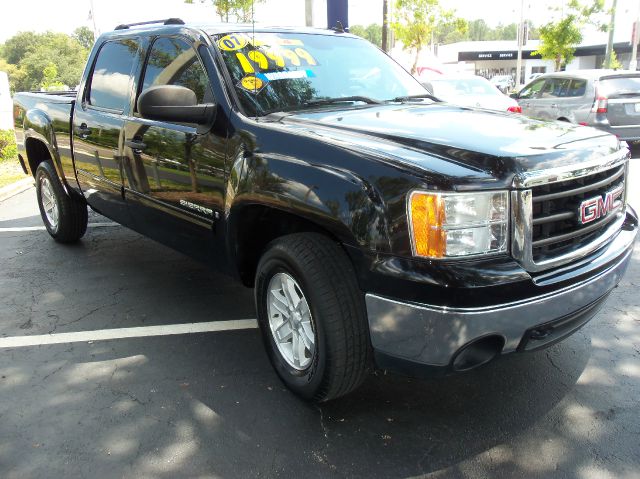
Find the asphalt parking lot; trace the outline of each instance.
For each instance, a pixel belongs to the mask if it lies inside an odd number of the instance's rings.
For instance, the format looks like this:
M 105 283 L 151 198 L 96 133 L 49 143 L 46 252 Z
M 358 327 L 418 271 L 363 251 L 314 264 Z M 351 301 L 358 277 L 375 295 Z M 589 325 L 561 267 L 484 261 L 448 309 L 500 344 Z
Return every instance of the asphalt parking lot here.
M 42 228 L 32 188 L 0 204 L 0 477 L 8 478 L 341 477 L 495 477 L 640 478 L 640 310 L 637 290 L 640 279 L 640 251 L 636 251 L 627 275 L 603 309 L 587 326 L 564 342 L 544 351 L 503 358 L 475 372 L 437 380 L 414 380 L 388 375 L 372 375 L 362 388 L 346 398 L 320 406 L 304 404 L 284 389 L 269 365 L 255 325 L 252 291 L 208 271 L 202 266 L 96 214 L 90 216 L 91 227 L 80 245 L 66 246 L 53 242 Z M 632 186 L 640 184 L 640 158 L 632 161 Z M 638 209 L 640 195 L 631 186 L 630 200 Z

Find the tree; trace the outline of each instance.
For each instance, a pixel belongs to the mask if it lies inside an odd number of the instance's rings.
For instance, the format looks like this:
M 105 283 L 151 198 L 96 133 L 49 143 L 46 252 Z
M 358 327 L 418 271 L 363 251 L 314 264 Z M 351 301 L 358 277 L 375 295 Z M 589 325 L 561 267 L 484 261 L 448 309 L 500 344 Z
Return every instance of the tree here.
M 437 34 L 453 25 L 455 30 L 465 32 L 467 28 L 466 21 L 455 16 L 453 11 L 443 9 L 439 4 L 439 0 L 397 0 L 395 9 L 397 21 L 392 23 L 392 27 L 398 39 L 402 42 L 404 48 L 416 51 L 411 71 L 412 75 L 416 72 L 421 51 L 426 44 L 433 40 Z
M 33 90 L 41 88 L 45 79 L 45 70 L 52 64 L 56 67 L 55 80 L 72 87 L 79 83 L 89 51 L 81 45 L 76 39 L 65 34 L 48 32 L 44 33 L 21 32 L 7 40 L 2 47 L 0 54 L 2 58 L 3 68 L 8 74 L 12 91 Z
M 255 2 L 256 3 L 262 3 L 266 0 L 200 0 L 201 3 L 207 3 L 211 1 L 216 10 L 216 12 L 222 22 L 229 22 L 230 16 L 235 16 L 236 20 L 242 22 L 248 22 L 252 21 L 252 15 Z M 195 0 L 185 0 L 185 3 L 189 4 L 193 4 Z
M 604 11 L 604 0 L 594 0 L 590 6 L 583 6 L 576 0 L 571 0 L 564 10 L 562 18 L 555 22 L 550 22 L 540 27 L 539 32 L 540 39 L 542 43 L 534 54 L 539 54 L 543 59 L 554 60 L 555 64 L 555 71 L 559 70 L 573 59 L 576 48 L 582 41 L 583 37 L 582 32 L 583 27 L 588 23 L 596 26 L 603 30 L 607 28 L 595 17 Z
M 43 79 L 41 84 L 41 88 L 48 91 L 53 90 L 60 90 L 64 88 L 64 84 L 58 80 L 58 70 L 55 64 L 50 63 L 43 69 Z
M 382 39 L 383 38 L 382 31 L 382 26 L 375 24 L 370 24 L 369 26 L 365 27 L 361 25 L 354 25 L 349 27 L 349 32 L 353 34 L 361 37 L 367 40 L 380 48 L 383 46 Z
M 481 19 L 473 20 L 468 23 L 468 39 L 472 41 L 484 41 L 490 39 L 491 29 L 482 18 Z
M 94 32 L 89 28 L 85 26 L 74 29 L 73 37 L 78 43 L 86 49 L 89 50 L 93 47 L 95 40 Z

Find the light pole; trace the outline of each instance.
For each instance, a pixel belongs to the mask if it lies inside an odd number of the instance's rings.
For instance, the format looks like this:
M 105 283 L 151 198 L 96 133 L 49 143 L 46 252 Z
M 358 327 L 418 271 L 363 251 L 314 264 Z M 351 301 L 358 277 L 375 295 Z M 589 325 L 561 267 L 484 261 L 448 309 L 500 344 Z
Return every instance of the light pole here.
M 389 49 L 388 14 L 389 14 L 388 9 L 388 0 L 383 0 L 383 12 L 382 35 L 382 50 L 388 53 Z
M 305 0 L 305 22 L 306 26 L 311 27 L 313 26 L 313 0 Z
M 517 40 L 518 44 L 517 64 L 516 75 L 516 90 L 518 90 L 520 86 L 521 80 L 522 56 L 522 51 L 524 31 L 524 0 L 521 0 L 520 19 L 518 30 Z

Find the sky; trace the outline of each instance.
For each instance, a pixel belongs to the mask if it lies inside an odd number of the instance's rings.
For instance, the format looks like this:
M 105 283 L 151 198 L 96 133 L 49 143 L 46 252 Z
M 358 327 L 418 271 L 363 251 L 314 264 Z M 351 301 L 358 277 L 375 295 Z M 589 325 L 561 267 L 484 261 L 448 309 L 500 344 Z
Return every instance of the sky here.
M 0 43 L 20 31 L 30 30 L 39 31 L 49 30 L 70 33 L 77 27 L 82 25 L 93 27 L 93 22 L 89 18 L 91 0 L 23 0 L 19 2 L 3 2 L 3 14 L 0 18 Z M 197 0 L 191 5 L 185 4 L 183 0 L 93 0 L 93 11 L 97 29 L 102 32 L 112 30 L 117 24 L 171 17 L 179 17 L 187 21 L 204 22 L 217 20 L 214 9 L 209 1 L 201 3 Z M 441 0 L 441 5 L 456 10 L 458 15 L 469 20 L 482 18 L 491 26 L 519 21 L 521 1 L 515 0 Z M 304 0 L 268 0 L 256 6 L 256 21 L 261 23 L 285 25 L 304 25 Z M 381 23 L 382 0 L 349 0 L 349 24 Z M 618 0 L 616 31 L 616 41 L 621 41 L 629 37 L 633 20 L 638 14 L 639 0 Z M 550 19 L 549 7 L 560 7 L 565 0 L 524 0 L 525 16 L 539 26 Z M 326 0 L 315 0 L 314 15 L 314 25 L 320 27 L 326 27 Z

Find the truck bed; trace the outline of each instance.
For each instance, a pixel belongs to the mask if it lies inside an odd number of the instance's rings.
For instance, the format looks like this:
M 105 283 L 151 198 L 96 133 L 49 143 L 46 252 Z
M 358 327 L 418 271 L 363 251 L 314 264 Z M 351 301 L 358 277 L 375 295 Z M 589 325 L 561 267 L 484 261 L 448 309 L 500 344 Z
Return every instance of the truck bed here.
M 22 92 L 14 94 L 14 119 L 16 139 L 21 160 L 27 171 L 33 174 L 33 167 L 27 157 L 29 151 L 25 142 L 25 136 L 30 137 L 34 140 L 41 139 L 43 144 L 49 145 L 49 152 L 60 175 L 64 179 L 71 181 L 70 186 L 75 187 L 73 169 L 71 146 L 71 126 L 72 114 L 77 92 L 69 91 L 64 92 Z

